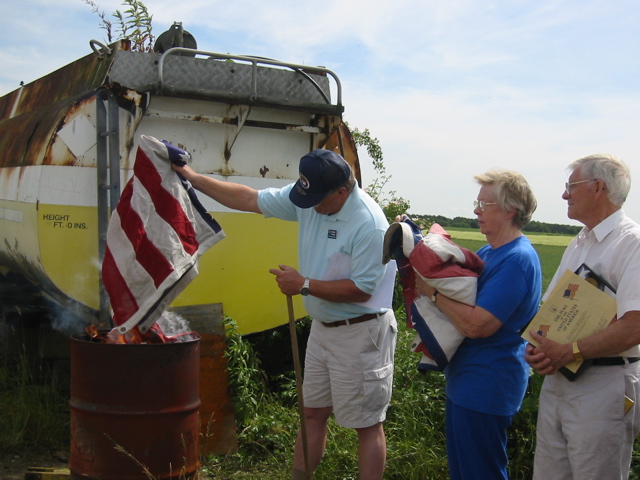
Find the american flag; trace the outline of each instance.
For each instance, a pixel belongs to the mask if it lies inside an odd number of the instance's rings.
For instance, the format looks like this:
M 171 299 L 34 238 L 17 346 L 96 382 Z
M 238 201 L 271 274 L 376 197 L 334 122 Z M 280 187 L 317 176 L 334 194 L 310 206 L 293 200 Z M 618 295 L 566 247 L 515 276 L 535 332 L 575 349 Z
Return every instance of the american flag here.
M 171 162 L 184 165 L 190 157 L 188 153 L 168 142 L 142 135 L 140 139 L 134 167 L 134 174 L 125 187 L 110 220 L 107 236 L 107 245 L 102 266 L 102 279 L 110 300 L 113 321 L 119 334 L 124 334 L 136 326 L 142 334 L 149 330 L 168 306 L 198 273 L 197 262 L 199 256 L 225 236 L 219 224 L 210 216 L 199 202 L 191 185 L 171 168 Z
M 573 299 L 580 285 L 576 284 L 568 284 L 567 288 L 566 288 L 564 293 L 563 296 L 565 298 Z

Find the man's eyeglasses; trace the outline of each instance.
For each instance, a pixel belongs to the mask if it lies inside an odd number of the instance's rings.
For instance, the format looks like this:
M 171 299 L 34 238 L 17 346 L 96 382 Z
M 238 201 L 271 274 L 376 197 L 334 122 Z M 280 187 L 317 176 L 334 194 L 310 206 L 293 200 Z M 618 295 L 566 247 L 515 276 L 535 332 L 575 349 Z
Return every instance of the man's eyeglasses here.
M 565 183 L 565 192 L 567 195 L 571 195 L 572 186 L 583 183 L 590 182 L 597 180 L 597 179 L 593 178 L 595 179 L 591 179 L 573 182 L 569 182 Z
M 474 203 L 474 208 L 479 208 L 483 213 L 485 210 L 486 206 L 491 205 L 497 205 L 497 203 L 491 203 L 482 201 L 474 200 L 473 205 Z

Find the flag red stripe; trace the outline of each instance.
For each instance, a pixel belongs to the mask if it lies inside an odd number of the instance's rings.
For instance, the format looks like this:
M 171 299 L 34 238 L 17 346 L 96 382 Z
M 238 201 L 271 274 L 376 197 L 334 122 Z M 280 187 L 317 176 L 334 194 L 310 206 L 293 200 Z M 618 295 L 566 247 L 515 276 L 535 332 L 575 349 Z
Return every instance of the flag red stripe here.
M 172 226 L 180 239 L 184 249 L 189 255 L 193 255 L 198 251 L 199 243 L 197 239 L 195 230 L 191 221 L 183 210 L 178 200 L 161 185 L 162 180 L 155 167 L 143 151 L 138 149 L 134 170 L 135 175 L 148 192 L 159 216 Z
M 117 206 L 117 210 L 120 220 L 121 227 L 131 244 L 131 248 L 136 252 L 136 260 L 149 274 L 152 278 L 155 286 L 157 289 L 167 277 L 173 272 L 173 268 L 171 264 L 158 248 L 148 238 L 144 224 L 138 213 L 132 208 L 131 201 L 133 193 L 132 181 L 124 189 L 120 200 Z
M 139 308 L 134 295 L 130 290 L 126 281 L 121 274 L 110 250 L 108 245 L 105 250 L 105 254 L 102 266 L 102 275 L 105 288 L 111 300 L 111 304 L 113 309 L 113 321 L 116 325 L 120 325 L 127 321 Z

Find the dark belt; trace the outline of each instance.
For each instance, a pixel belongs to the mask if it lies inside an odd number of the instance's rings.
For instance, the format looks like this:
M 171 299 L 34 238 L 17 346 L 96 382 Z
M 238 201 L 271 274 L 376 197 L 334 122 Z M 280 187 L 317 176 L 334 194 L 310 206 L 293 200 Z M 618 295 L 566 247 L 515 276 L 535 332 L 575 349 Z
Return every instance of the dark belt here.
M 627 363 L 631 364 L 640 361 L 640 357 L 626 357 L 627 361 L 625 363 L 625 357 L 603 357 L 599 358 L 593 359 L 591 364 L 594 366 L 614 366 L 623 365 Z
M 333 322 L 320 322 L 326 327 L 336 327 L 356 324 L 368 321 L 377 318 L 379 314 L 363 314 L 363 315 L 350 319 L 337 321 Z

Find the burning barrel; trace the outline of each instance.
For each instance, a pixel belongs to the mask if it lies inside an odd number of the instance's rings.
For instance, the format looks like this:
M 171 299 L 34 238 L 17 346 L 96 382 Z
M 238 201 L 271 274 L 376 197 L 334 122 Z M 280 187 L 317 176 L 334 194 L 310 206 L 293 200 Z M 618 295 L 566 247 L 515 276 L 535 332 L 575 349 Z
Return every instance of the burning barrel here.
M 72 478 L 102 480 L 196 478 L 199 467 L 199 338 L 176 343 L 126 344 L 92 342 L 89 336 L 76 336 L 71 338 L 71 441 L 69 466 Z

